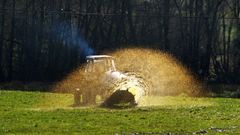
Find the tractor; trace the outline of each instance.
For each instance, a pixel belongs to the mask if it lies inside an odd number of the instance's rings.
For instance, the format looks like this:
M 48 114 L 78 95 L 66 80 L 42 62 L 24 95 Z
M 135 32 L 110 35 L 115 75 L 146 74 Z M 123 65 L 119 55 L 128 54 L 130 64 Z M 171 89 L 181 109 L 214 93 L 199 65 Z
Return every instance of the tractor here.
M 115 65 L 115 58 L 111 56 L 107 55 L 91 55 L 86 57 L 86 65 L 84 70 L 85 74 L 85 78 L 88 82 L 88 86 L 89 85 L 93 84 L 96 80 L 100 85 L 94 87 L 96 88 L 89 88 L 89 90 L 85 90 L 85 93 L 83 93 L 83 102 L 90 103 L 94 104 L 96 100 L 96 95 L 100 95 L 101 99 L 103 99 L 102 104 L 102 106 L 108 107 L 129 106 L 136 106 L 139 102 L 142 97 L 147 94 L 147 90 L 148 86 L 141 76 L 140 75 L 136 73 L 132 72 L 124 72 L 118 71 Z

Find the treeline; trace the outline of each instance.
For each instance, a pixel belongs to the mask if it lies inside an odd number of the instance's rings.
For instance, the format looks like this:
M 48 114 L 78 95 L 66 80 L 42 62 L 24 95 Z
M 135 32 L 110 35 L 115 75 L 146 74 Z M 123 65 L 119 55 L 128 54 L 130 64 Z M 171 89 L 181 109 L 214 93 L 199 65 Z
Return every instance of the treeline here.
M 157 49 L 171 53 L 186 65 L 203 80 L 228 83 L 240 83 L 240 0 L 38 0 L 0 0 L 0 77 L 1 81 L 11 81 L 15 80 L 28 81 L 53 81 L 60 78 L 83 62 L 85 56 L 91 54 L 96 54 L 100 53 L 104 50 L 108 50 L 132 46 L 152 48 Z

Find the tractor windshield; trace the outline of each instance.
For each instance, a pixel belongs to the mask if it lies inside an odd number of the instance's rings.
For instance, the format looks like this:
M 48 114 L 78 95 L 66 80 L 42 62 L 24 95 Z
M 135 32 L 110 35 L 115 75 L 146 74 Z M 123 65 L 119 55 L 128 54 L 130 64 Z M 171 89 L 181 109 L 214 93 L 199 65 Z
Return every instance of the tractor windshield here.
M 93 56 L 91 57 L 87 57 L 87 61 L 86 72 L 102 72 L 113 71 L 117 70 L 115 68 L 114 59 L 111 57 L 95 57 L 97 56 L 93 57 Z

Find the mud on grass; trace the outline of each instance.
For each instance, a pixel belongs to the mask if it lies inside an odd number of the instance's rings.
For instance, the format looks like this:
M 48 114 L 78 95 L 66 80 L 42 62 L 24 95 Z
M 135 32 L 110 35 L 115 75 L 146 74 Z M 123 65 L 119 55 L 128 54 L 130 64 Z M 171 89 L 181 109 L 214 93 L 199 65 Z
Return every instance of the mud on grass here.
M 183 96 L 173 97 L 148 97 L 146 100 L 154 99 L 154 104 L 149 104 L 134 108 L 126 109 L 107 109 L 94 106 L 76 107 L 78 108 L 71 107 L 73 100 L 72 95 L 64 94 L 41 93 L 37 92 L 30 92 L 0 91 L 0 133 L 3 134 L 9 133 L 16 134 L 71 134 L 75 133 L 80 134 L 145 134 L 143 133 L 152 134 L 204 134 L 240 134 L 240 99 L 220 98 L 191 98 Z

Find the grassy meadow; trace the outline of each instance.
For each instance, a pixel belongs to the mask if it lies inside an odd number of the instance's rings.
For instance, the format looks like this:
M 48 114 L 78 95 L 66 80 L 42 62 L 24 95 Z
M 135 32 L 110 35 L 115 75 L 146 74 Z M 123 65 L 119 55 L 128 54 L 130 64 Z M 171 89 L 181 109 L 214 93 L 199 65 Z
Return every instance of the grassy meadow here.
M 112 134 L 178 134 L 218 134 L 222 135 L 229 134 L 235 135 L 240 133 L 240 99 L 222 98 L 192 98 L 184 96 L 172 97 L 145 97 L 139 107 L 124 109 L 111 109 L 94 106 L 72 107 L 73 101 L 73 96 L 70 94 L 60 94 L 48 93 L 34 92 L 0 91 L 0 134 Z

